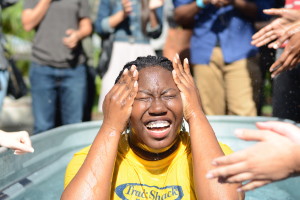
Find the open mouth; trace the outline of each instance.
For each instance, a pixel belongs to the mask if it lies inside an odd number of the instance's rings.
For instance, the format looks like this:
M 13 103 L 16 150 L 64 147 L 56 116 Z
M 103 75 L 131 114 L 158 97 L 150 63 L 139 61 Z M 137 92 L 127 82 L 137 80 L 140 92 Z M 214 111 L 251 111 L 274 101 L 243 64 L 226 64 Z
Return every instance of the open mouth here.
M 157 138 L 161 138 L 167 135 L 169 131 L 171 124 L 169 121 L 164 120 L 161 120 L 157 121 L 151 121 L 149 122 L 145 125 L 147 129 L 149 134 L 154 137 Z

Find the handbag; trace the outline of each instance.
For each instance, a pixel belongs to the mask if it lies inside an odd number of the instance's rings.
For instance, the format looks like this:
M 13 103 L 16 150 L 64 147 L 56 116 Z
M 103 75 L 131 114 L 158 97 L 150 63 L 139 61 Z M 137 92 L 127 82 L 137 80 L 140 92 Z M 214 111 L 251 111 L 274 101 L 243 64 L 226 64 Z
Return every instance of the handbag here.
M 26 95 L 28 91 L 28 89 L 25 82 L 23 78 L 23 76 L 19 69 L 17 67 L 14 61 L 15 60 L 9 59 L 8 62 L 8 67 L 7 69 L 9 73 L 9 78 L 8 83 L 7 94 L 15 98 L 16 99 L 18 99 Z
M 114 40 L 114 34 L 112 33 L 105 36 L 101 37 L 102 41 L 101 42 L 101 53 L 98 66 L 97 66 L 96 70 L 98 74 L 99 74 L 102 79 L 104 75 L 107 71 L 109 66 L 110 60 L 112 53 L 113 44 Z

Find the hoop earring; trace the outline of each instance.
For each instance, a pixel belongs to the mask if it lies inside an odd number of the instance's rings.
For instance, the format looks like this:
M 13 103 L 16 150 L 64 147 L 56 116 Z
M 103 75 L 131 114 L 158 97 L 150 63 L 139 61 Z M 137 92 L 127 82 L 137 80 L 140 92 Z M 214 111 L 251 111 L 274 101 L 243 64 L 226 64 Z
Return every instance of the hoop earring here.
M 129 123 L 128 123 L 125 130 L 125 134 L 129 134 L 130 132 L 130 127 Z
M 185 119 L 183 119 L 181 127 L 181 131 L 184 132 L 186 132 L 185 121 Z

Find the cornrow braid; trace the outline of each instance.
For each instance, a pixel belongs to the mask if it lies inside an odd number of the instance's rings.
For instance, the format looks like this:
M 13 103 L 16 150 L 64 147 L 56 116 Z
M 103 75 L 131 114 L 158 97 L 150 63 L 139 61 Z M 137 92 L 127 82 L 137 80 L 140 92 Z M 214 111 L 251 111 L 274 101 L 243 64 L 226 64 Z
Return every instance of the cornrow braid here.
M 165 57 L 155 56 L 151 56 L 149 55 L 145 57 L 139 57 L 135 60 L 127 63 L 120 72 L 118 76 L 115 81 L 115 85 L 118 82 L 121 77 L 124 70 L 127 69 L 129 70 L 130 69 L 132 65 L 135 65 L 137 69 L 137 71 L 139 71 L 144 68 L 158 66 L 168 70 L 172 72 L 173 68 L 172 62 L 168 59 Z

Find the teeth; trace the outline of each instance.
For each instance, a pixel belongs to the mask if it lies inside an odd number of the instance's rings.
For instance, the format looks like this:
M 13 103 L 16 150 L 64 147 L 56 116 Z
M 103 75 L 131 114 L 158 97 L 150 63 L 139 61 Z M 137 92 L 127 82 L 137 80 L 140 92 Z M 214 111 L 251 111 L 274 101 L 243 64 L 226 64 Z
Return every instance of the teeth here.
M 152 121 L 154 122 L 150 122 L 145 126 L 148 128 L 162 128 L 170 126 L 170 123 L 167 121 Z

